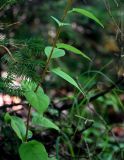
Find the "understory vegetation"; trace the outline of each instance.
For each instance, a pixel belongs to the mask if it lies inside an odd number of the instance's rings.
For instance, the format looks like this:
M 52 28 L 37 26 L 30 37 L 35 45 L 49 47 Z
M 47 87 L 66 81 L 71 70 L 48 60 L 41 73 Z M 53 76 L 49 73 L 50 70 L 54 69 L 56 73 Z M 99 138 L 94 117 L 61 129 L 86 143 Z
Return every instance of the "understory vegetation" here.
M 25 0 L 0 0 L 0 75 L 1 73 L 0 82 L 0 160 L 124 160 L 124 92 L 124 33 L 124 4 L 123 0 L 97 0 L 93 1 L 87 0 L 60 0 L 56 1 L 50 0 Z

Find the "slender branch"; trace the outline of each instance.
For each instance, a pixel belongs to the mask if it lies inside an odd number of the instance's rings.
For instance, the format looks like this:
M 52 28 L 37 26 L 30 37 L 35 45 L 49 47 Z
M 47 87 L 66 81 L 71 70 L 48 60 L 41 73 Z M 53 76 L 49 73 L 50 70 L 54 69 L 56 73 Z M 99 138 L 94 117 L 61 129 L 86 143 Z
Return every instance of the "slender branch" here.
M 26 129 L 25 141 L 26 143 L 28 139 L 28 135 L 29 125 L 31 112 L 31 105 L 29 105 L 28 114 L 27 120 Z
M 45 68 L 44 69 L 42 73 L 42 77 L 41 75 L 42 79 L 41 82 L 42 84 L 45 78 L 46 73 L 50 63 L 52 56 L 53 53 L 57 42 L 60 34 L 61 32 L 61 26 L 59 26 L 57 30 L 56 36 L 54 40 L 52 45 L 52 49 L 50 54 L 46 62 Z M 68 0 L 67 5 L 64 11 L 64 13 L 62 17 L 61 22 L 63 22 L 64 21 L 66 16 L 73 1 L 74 0 Z M 37 90 L 40 85 L 40 83 L 39 83 L 36 88 L 35 91 L 37 91 Z
M 46 73 L 50 63 L 52 55 L 54 50 L 60 34 L 61 32 L 61 26 L 59 26 L 57 31 L 56 36 L 53 42 L 52 49 L 50 55 L 47 60 L 46 63 L 45 67 L 42 73 L 42 75 L 41 78 L 42 76 L 41 82 L 42 84 L 45 78 Z M 27 124 L 26 131 L 25 142 L 27 142 L 28 136 L 29 124 L 31 113 L 31 107 L 30 105 L 28 111 Z M 64 11 L 64 13 L 62 17 L 62 21 L 61 19 L 62 23 L 64 21 L 69 9 L 71 5 L 73 0 L 68 0 L 67 3 L 66 7 Z M 37 91 L 40 85 L 40 83 L 39 83 L 34 91 L 34 92 L 38 92 Z
M 2 45 L 0 45 L 0 48 L 3 48 L 9 55 L 14 62 L 17 62 L 14 57 L 13 57 L 11 52 L 10 51 L 6 46 Z
M 106 8 L 108 12 L 108 13 L 116 27 L 118 31 L 122 34 L 123 34 L 121 29 L 117 23 L 111 12 L 111 10 L 108 0 L 103 0 Z
M 22 23 L 18 21 L 16 22 L 15 22 L 4 27 L 7 28 L 12 27 L 12 26 L 21 24 Z

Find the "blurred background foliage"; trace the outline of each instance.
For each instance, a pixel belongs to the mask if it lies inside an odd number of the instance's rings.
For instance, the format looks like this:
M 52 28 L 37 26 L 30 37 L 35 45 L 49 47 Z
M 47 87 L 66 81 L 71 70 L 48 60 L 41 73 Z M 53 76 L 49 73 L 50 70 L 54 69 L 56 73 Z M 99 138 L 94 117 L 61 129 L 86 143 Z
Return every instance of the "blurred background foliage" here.
M 82 87 L 89 98 L 97 94 L 102 92 L 110 87 L 107 94 L 104 94 L 94 101 L 86 105 L 83 101 L 81 96 L 74 92 L 74 90 L 64 81 L 51 76 L 46 77 L 46 81 L 45 86 L 46 90 L 50 88 L 48 93 L 57 104 L 58 105 L 55 109 L 51 103 L 51 107 L 46 115 L 53 119 L 59 125 L 62 130 L 63 134 L 59 135 L 53 131 L 46 131 L 42 135 L 38 128 L 33 137 L 44 142 L 51 156 L 56 154 L 59 160 L 87 160 L 124 160 L 124 129 L 123 125 L 124 117 L 124 105 L 123 107 L 124 98 L 123 92 L 124 86 L 121 80 L 121 84 L 116 81 L 123 76 L 124 66 L 123 61 L 124 31 L 123 33 L 124 23 L 124 4 L 123 0 L 97 0 L 93 1 L 87 0 L 74 0 L 73 7 L 78 7 L 87 9 L 96 15 L 96 17 L 100 19 L 104 26 L 104 29 L 99 27 L 97 24 L 85 17 L 78 15 L 67 15 L 66 22 L 71 23 L 71 27 L 64 27 L 58 41 L 70 44 L 78 48 L 88 55 L 92 59 L 91 63 L 82 57 L 68 53 L 62 58 L 52 62 L 50 66 L 56 66 L 59 64 L 64 70 L 72 75 Z M 8 3 L 3 10 L 4 1 L 0 1 L 0 37 L 1 41 L 6 40 L 9 45 L 14 40 L 19 43 L 26 41 L 32 38 L 42 39 L 42 43 L 41 52 L 43 53 L 45 45 L 51 44 L 56 32 L 56 25 L 50 16 L 53 16 L 60 19 L 67 1 L 65 0 L 25 0 L 27 1 L 19 0 L 17 2 L 13 1 L 7 2 Z M 3 156 L 2 160 L 6 160 L 10 156 L 13 160 L 18 158 L 16 153 L 11 154 L 14 144 L 15 148 L 18 146 L 18 140 L 16 145 L 11 142 L 9 142 L 8 133 L 3 125 L 3 121 L 1 118 L 1 130 L 2 132 L 0 145 L 2 148 Z M 7 66 L 1 64 L 1 72 L 6 69 Z M 64 110 L 58 109 L 64 106 L 65 106 Z M 67 106 L 71 106 L 69 110 L 65 108 Z M 1 52 L 0 56 L 3 57 L 3 52 Z M 15 114 L 23 115 L 21 112 Z M 10 139 L 15 141 L 16 137 Z M 3 139 L 8 140 L 3 143 Z M 12 138 L 14 135 L 11 130 Z M 112 84 L 114 88 L 110 88 Z M 10 147 L 6 147 L 8 143 Z

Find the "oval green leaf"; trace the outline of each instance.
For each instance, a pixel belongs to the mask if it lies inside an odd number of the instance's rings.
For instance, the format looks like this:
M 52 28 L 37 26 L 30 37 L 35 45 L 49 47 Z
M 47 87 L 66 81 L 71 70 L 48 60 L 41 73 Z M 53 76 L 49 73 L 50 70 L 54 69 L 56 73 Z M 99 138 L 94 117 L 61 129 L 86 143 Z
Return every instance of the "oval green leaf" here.
M 47 128 L 52 128 L 56 130 L 60 131 L 57 125 L 52 122 L 52 121 L 45 117 L 44 117 L 41 115 L 37 113 L 34 113 L 33 116 L 32 123 L 35 125 Z
M 9 113 L 6 113 L 4 117 L 4 118 L 6 122 L 10 122 L 12 128 L 20 140 L 21 139 L 23 142 L 25 139 L 26 131 L 26 127 L 24 121 L 20 118 L 16 116 L 10 116 Z M 28 138 L 31 138 L 32 137 L 32 133 L 29 129 L 28 134 Z
M 72 52 L 76 54 L 78 54 L 91 61 L 91 59 L 84 53 L 78 49 L 70 45 L 62 43 L 57 43 L 57 48 L 60 48 L 65 49 Z
M 26 131 L 26 127 L 24 121 L 20 118 L 16 116 L 11 116 L 11 126 L 14 131 L 18 137 L 19 138 L 23 141 L 25 140 Z M 29 129 L 28 134 L 28 138 L 31 138 L 32 137 L 32 133 Z
M 11 126 L 18 137 L 23 141 L 25 137 L 26 133 L 26 128 L 24 122 L 21 118 L 15 116 L 11 116 Z
M 55 48 L 54 49 L 52 55 L 51 59 L 52 58 L 57 58 L 61 57 L 65 55 L 65 51 L 61 49 Z M 52 51 L 53 47 L 49 46 L 45 48 L 45 53 L 47 57 L 47 59 L 50 55 Z
M 78 89 L 82 94 L 83 92 L 82 91 L 74 79 L 66 73 L 64 72 L 59 68 L 54 68 L 56 69 L 52 69 L 53 74 L 54 73 L 68 82 Z
M 30 105 L 40 113 L 43 114 L 47 109 L 49 105 L 50 101 L 48 96 L 46 95 L 41 87 L 40 86 L 36 92 L 34 91 L 36 87 L 36 84 L 34 83 L 23 81 L 22 84 L 22 90 L 23 88 L 25 98 L 26 98 Z
M 76 12 L 85 16 L 93 20 L 102 27 L 104 28 L 103 24 L 100 22 L 100 21 L 95 15 L 88 11 L 84 9 L 76 8 L 74 8 L 70 11 L 68 12 Z
M 42 143 L 39 142 L 35 140 L 31 140 L 33 141 L 30 141 L 26 143 L 21 144 L 20 148 L 19 149 L 19 153 L 21 160 L 48 160 L 48 155 L 45 148 Z

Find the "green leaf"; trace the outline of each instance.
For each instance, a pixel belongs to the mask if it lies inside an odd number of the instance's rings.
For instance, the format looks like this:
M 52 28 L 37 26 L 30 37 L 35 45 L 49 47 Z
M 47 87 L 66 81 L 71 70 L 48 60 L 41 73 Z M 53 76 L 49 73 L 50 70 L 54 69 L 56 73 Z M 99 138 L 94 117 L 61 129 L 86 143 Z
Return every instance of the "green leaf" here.
M 50 17 L 59 25 L 57 26 L 61 26 L 61 22 L 56 18 L 52 16 Z
M 52 58 L 57 58 L 61 57 L 65 55 L 65 51 L 61 49 L 55 48 L 54 49 L 52 55 L 51 59 Z M 47 57 L 49 57 L 53 48 L 54 47 L 49 46 L 45 48 L 45 53 Z
M 70 11 L 68 12 L 76 12 L 81 14 L 93 20 L 98 24 L 104 28 L 103 24 L 100 22 L 100 21 L 95 15 L 88 11 L 84 9 L 76 8 L 74 8 Z
M 56 18 L 52 16 L 50 17 L 57 23 L 59 27 L 64 26 L 71 25 L 68 23 L 63 23 L 61 22 Z
M 36 93 L 33 91 L 28 91 L 30 92 L 25 92 L 25 94 L 24 94 L 27 100 L 31 105 L 34 109 L 36 109 L 39 113 L 43 114 L 47 109 L 49 104 L 49 100 L 48 96 L 43 93 L 36 92 Z
M 24 80 L 21 82 L 21 86 L 24 91 L 28 91 L 32 90 L 35 91 L 35 90 L 37 86 L 38 85 L 34 82 L 26 80 Z M 37 91 L 40 92 L 44 93 L 43 89 L 40 87 L 39 87 Z
M 14 116 L 11 116 L 11 126 L 18 137 L 23 141 L 25 137 L 26 133 L 26 128 L 24 123 L 22 119 L 18 117 Z
M 32 122 L 35 126 L 36 125 L 47 128 L 52 128 L 59 131 L 59 129 L 57 125 L 52 122 L 52 121 L 47 118 L 46 118 L 41 115 L 37 113 L 34 113 L 33 116 Z
M 79 87 L 75 80 L 66 73 L 64 72 L 59 68 L 54 68 L 56 69 L 52 69 L 53 74 L 54 73 L 68 82 L 74 86 L 81 92 L 83 93 L 81 89 Z
M 19 152 L 21 160 L 48 160 L 48 155 L 45 148 L 42 143 L 39 142 L 35 140 L 31 140 L 33 141 L 30 141 L 26 143 L 21 144 L 20 149 L 19 147 Z
M 30 105 L 40 113 L 43 114 L 47 109 L 50 102 L 49 97 L 46 95 L 41 87 L 40 86 L 36 92 L 35 93 L 36 85 L 37 84 L 26 81 L 23 81 L 22 84 L 22 88 L 24 91 L 24 95 L 29 103 L 30 103 Z
M 26 131 L 26 127 L 24 121 L 20 118 L 16 116 L 10 116 L 9 113 L 6 113 L 4 117 L 4 118 L 6 122 L 10 122 L 12 128 L 20 140 L 21 139 L 23 142 L 25 139 Z M 32 137 L 32 133 L 29 129 L 28 134 L 28 138 L 31 138 Z
M 70 45 L 62 43 L 58 43 L 57 46 L 57 48 L 60 48 L 65 49 L 74 53 L 77 54 L 81 55 L 85 58 L 91 61 L 91 59 L 87 56 L 85 56 L 87 55 L 83 53 L 83 52 L 76 48 Z
M 11 117 L 9 113 L 7 112 L 4 117 L 5 122 L 7 122 L 7 123 L 11 121 Z

